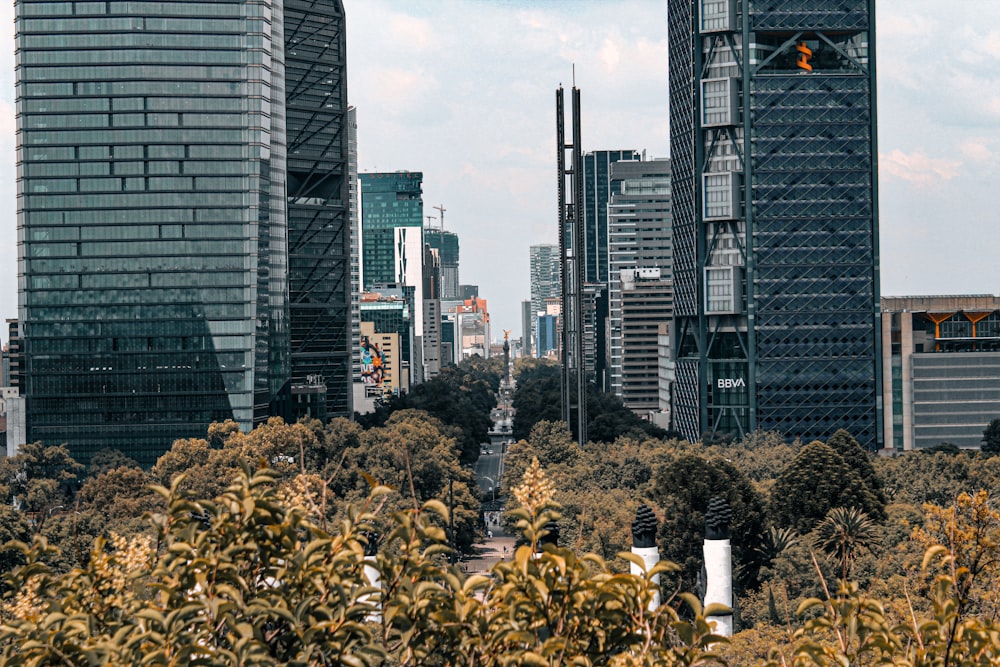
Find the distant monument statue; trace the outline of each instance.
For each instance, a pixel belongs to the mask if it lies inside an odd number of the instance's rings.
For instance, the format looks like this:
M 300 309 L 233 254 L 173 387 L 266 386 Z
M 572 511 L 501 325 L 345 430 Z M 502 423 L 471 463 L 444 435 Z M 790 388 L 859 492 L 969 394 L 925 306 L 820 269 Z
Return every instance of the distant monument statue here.
M 704 543 L 704 560 L 706 579 L 705 585 L 704 604 L 720 603 L 732 610 L 734 602 L 733 597 L 732 564 L 730 533 L 730 522 L 732 518 L 732 511 L 725 499 L 720 497 L 713 497 L 710 501 L 705 517 L 706 525 L 706 533 Z M 733 616 L 731 611 L 724 614 L 709 616 L 707 620 L 715 623 L 715 633 L 729 638 L 733 633 Z
M 656 543 L 656 535 L 658 527 L 658 522 L 652 510 L 647 505 L 643 504 L 637 509 L 636 516 L 631 526 L 633 543 L 631 551 L 642 559 L 647 571 L 653 567 L 661 559 Z M 658 586 L 649 605 L 649 610 L 653 611 L 660 606 L 659 579 L 658 574 L 651 580 Z M 629 566 L 631 574 L 642 577 L 642 571 L 637 564 L 633 563 Z
M 503 346 L 504 356 L 504 373 L 503 378 L 505 382 L 509 382 L 510 376 L 510 353 L 509 336 L 512 330 L 504 330 L 504 342 Z

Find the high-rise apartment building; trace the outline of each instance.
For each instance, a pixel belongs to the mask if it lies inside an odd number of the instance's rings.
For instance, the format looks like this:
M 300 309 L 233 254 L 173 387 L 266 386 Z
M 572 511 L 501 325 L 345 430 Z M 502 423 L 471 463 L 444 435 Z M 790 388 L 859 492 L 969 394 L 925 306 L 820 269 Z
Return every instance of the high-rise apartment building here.
M 660 411 L 660 385 L 659 370 L 661 366 L 659 340 L 660 327 L 669 323 L 672 312 L 672 283 L 659 268 L 622 270 L 619 280 L 621 289 L 617 320 L 612 320 L 612 327 L 618 327 L 621 347 L 616 393 L 627 407 L 640 417 L 647 418 Z
M 644 161 L 619 161 L 612 164 L 611 175 L 612 191 L 608 208 L 609 230 L 609 309 L 608 370 L 610 391 L 623 398 L 623 370 L 626 357 L 633 361 L 631 368 L 637 368 L 635 351 L 626 350 L 624 343 L 623 306 L 626 290 L 630 303 L 639 304 L 646 298 L 662 307 L 671 305 L 671 255 L 670 161 L 666 159 Z M 652 338 L 655 350 L 656 318 L 668 323 L 673 314 L 669 308 L 665 310 L 654 308 L 644 313 L 645 322 L 653 328 L 645 335 Z M 648 411 L 649 401 L 643 400 L 636 409 Z
M 393 283 L 397 281 L 396 228 L 414 228 L 413 233 L 420 236 L 423 226 L 422 173 L 402 171 L 390 173 L 360 173 L 361 188 L 362 232 L 362 284 L 365 291 L 371 290 L 373 285 Z M 413 261 L 420 262 L 419 256 Z
M 330 417 L 352 415 L 352 358 L 355 342 L 352 331 L 352 230 L 349 209 L 350 185 L 350 143 L 353 133 L 347 104 L 345 15 L 342 0 L 284 0 L 283 22 L 284 52 L 284 91 L 287 139 L 288 257 L 292 381 L 296 384 L 321 375 L 326 386 L 326 414 Z
M 538 337 L 538 329 L 537 318 L 546 311 L 546 300 L 552 298 L 561 298 L 561 286 L 559 252 L 559 246 L 555 244 L 541 244 L 530 246 L 529 250 L 530 274 L 530 289 L 532 316 L 531 328 L 532 346 L 526 345 L 524 349 L 533 351 L 536 356 L 540 349 L 537 345 Z
M 188 2 L 85 4 L 25 0 L 17 2 L 15 18 L 18 165 L 19 317 L 23 325 L 28 440 L 68 444 L 74 456 L 85 462 L 97 450 L 112 446 L 148 465 L 177 438 L 203 436 L 209 422 L 234 419 L 246 430 L 279 408 L 292 375 L 319 369 L 329 380 L 348 373 L 350 229 L 347 225 L 344 48 L 344 18 L 341 0 L 312 3 Z M 350 410 L 346 387 L 337 410 Z
M 668 0 L 670 121 L 672 171 L 676 365 L 675 426 L 691 440 L 707 433 L 733 437 L 755 429 L 769 429 L 806 440 L 828 437 L 843 427 L 870 449 L 880 446 L 880 350 L 876 157 L 875 25 L 874 0 L 780 0 L 755 4 L 730 0 Z

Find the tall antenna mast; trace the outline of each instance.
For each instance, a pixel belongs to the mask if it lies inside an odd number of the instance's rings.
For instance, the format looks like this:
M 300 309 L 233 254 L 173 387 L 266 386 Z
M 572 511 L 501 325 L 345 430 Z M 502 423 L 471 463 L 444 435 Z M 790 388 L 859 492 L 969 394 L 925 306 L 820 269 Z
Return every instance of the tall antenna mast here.
M 440 212 L 440 228 L 443 232 L 444 228 L 444 214 L 447 209 L 443 207 L 443 204 L 439 204 L 438 206 L 434 206 L 432 207 Z

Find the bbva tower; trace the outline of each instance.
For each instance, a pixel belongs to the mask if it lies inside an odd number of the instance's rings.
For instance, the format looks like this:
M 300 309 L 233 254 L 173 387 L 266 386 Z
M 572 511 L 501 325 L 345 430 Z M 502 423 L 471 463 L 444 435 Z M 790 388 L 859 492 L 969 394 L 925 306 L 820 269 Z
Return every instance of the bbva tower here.
M 86 462 L 96 450 L 111 447 L 150 465 L 177 437 L 204 437 L 208 423 L 232 418 L 244 429 L 282 410 L 291 383 L 308 375 L 327 377 L 329 413 L 350 415 L 350 230 L 348 218 L 344 9 L 341 0 L 225 0 L 91 1 L 17 0 L 15 13 L 19 274 L 19 313 L 24 335 L 24 369 L 28 439 L 69 445 L 73 455 Z
M 874 0 L 669 0 L 669 72 L 675 292 L 674 347 L 676 356 L 675 427 L 691 440 L 705 435 L 735 437 L 757 429 L 776 430 L 791 438 L 825 439 L 842 427 L 871 449 L 880 447 L 880 370 Z

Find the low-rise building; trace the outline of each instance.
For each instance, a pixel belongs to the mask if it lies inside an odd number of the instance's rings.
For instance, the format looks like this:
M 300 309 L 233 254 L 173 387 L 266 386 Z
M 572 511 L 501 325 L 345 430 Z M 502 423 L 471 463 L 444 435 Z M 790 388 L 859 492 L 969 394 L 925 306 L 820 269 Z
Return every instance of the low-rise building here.
M 923 449 L 947 443 L 964 448 L 979 448 L 987 423 L 1000 417 L 1000 297 L 988 295 L 882 297 L 882 356 L 884 431 L 886 449 L 900 451 Z

